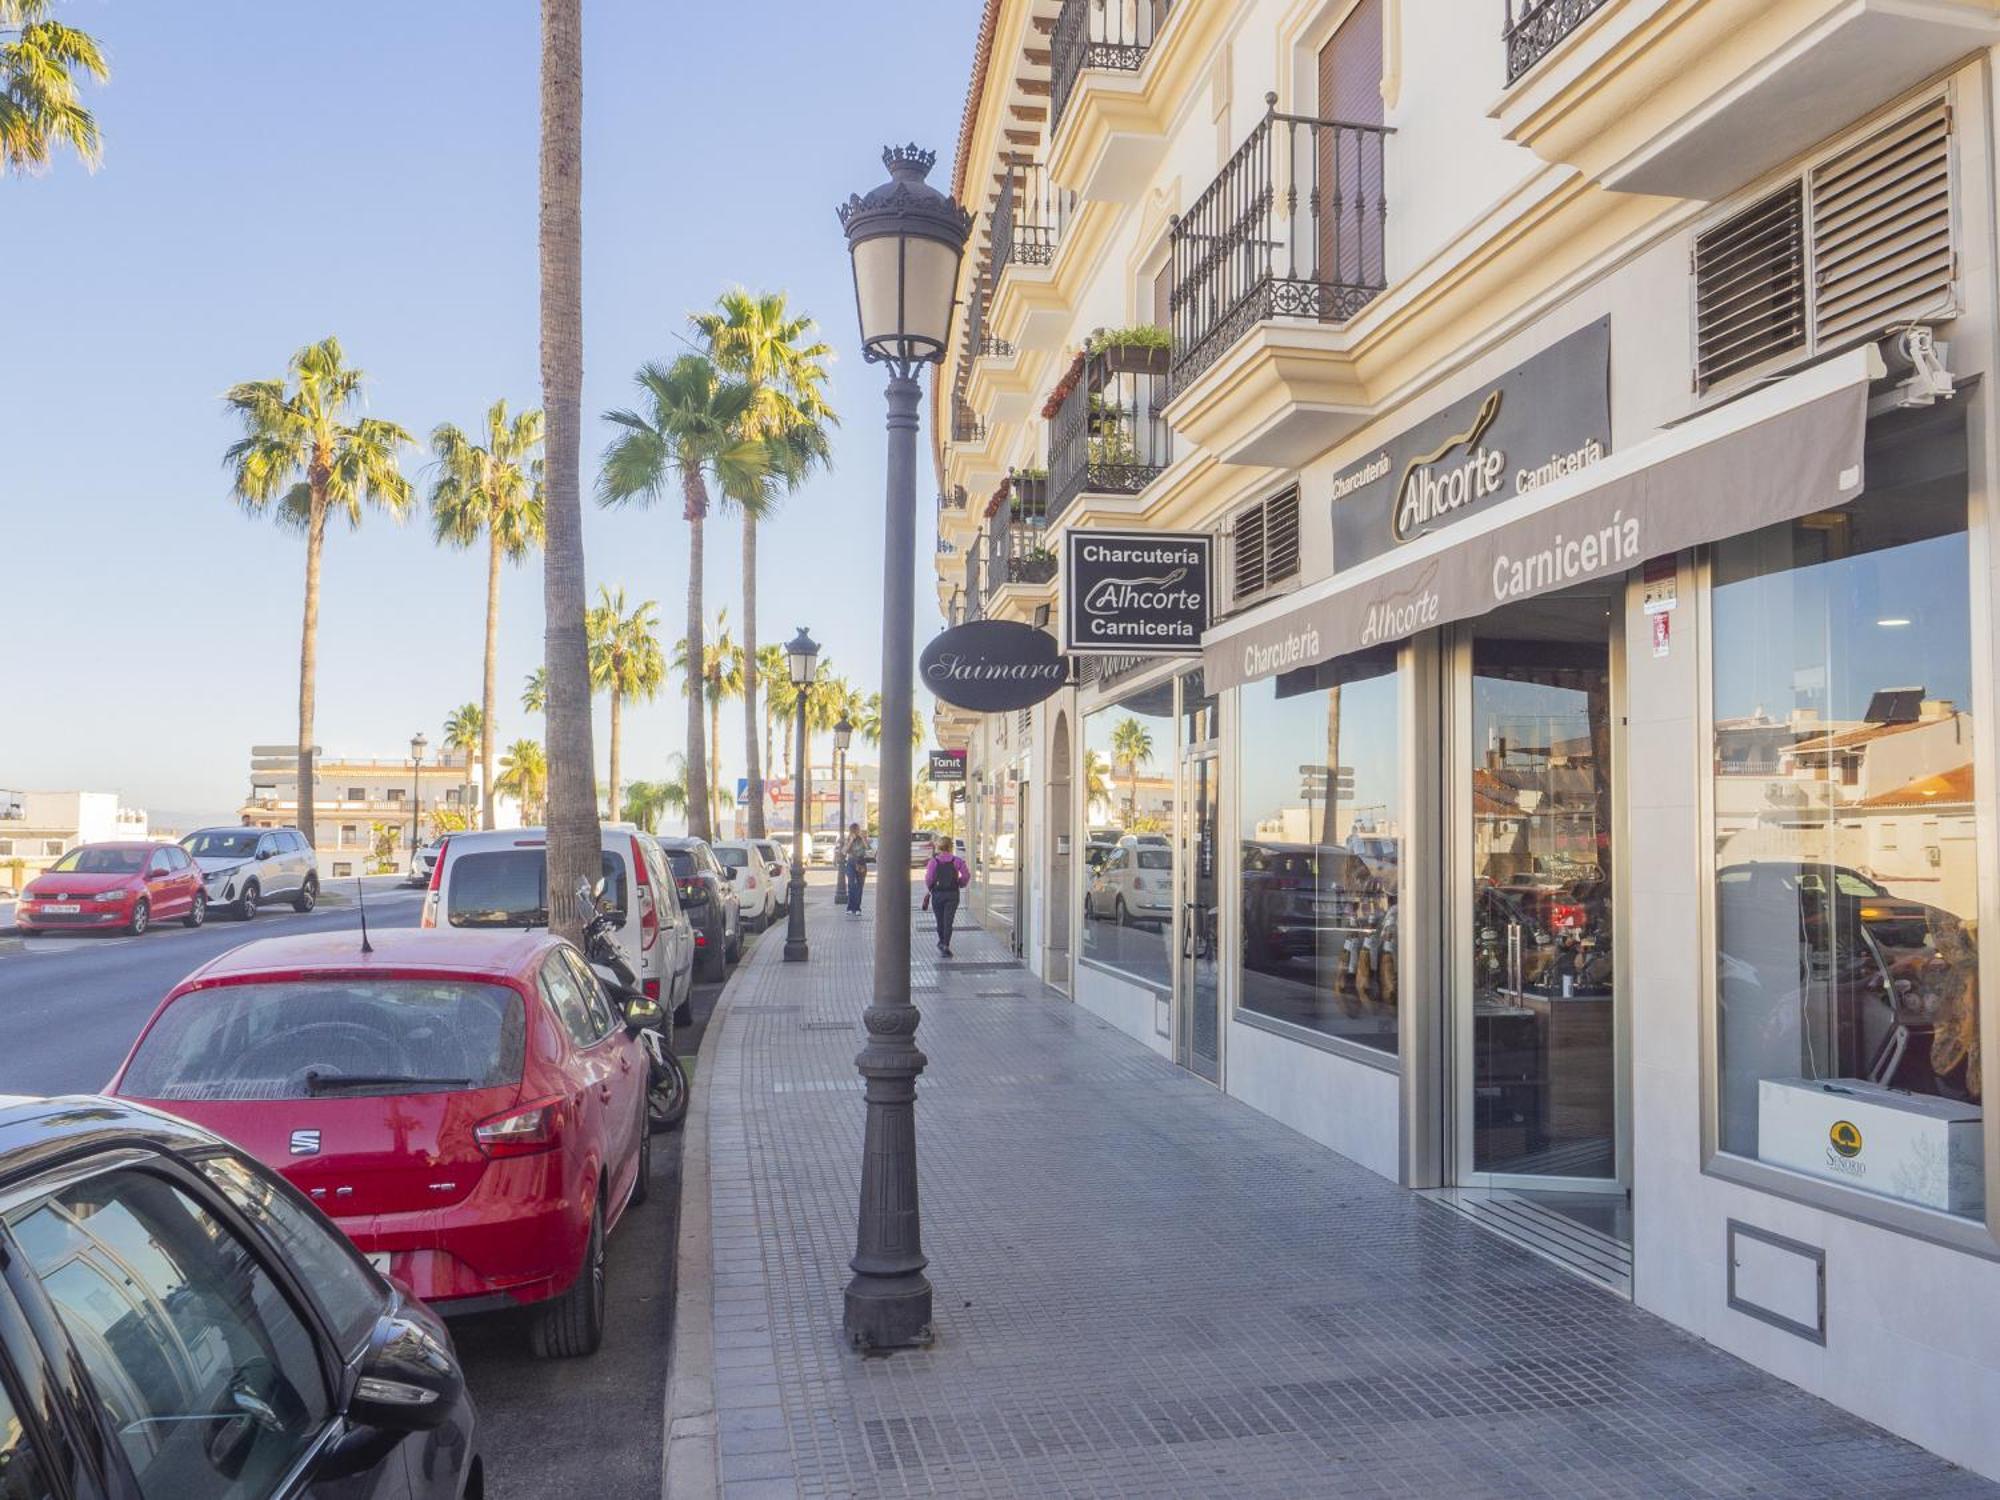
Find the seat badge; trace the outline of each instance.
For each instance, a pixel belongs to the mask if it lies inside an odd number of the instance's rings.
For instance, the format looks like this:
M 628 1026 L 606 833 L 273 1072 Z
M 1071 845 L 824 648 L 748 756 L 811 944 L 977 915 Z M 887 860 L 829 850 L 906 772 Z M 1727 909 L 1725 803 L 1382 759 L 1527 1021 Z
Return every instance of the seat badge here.
M 290 1154 L 294 1156 L 308 1156 L 320 1154 L 321 1146 L 321 1131 L 317 1129 L 294 1130 L 290 1135 L 289 1148 Z

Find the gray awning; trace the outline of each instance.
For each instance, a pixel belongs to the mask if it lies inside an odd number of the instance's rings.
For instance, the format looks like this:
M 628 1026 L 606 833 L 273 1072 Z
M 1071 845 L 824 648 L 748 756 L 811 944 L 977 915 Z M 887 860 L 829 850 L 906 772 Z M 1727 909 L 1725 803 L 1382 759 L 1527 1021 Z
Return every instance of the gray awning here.
M 1863 449 L 1869 381 L 1884 373 L 1874 348 L 1849 352 L 1721 407 L 1496 509 L 1486 517 L 1439 532 L 1210 632 L 1204 643 L 1205 680 L 1210 690 L 1236 686 L 1487 612 L 1504 604 L 1634 569 L 1644 561 L 1849 502 L 1863 490 Z

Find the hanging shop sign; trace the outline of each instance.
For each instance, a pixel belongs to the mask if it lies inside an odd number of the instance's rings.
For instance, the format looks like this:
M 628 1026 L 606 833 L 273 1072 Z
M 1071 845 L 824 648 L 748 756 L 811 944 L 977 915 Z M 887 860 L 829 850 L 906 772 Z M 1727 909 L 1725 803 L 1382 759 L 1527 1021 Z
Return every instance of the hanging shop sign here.
M 1605 456 L 1611 446 L 1609 395 L 1610 327 L 1606 317 L 1570 335 L 1470 395 L 1413 426 L 1334 477 L 1332 522 L 1335 571 L 1347 569 L 1581 470 Z
M 1051 696 L 1069 682 L 1069 666 L 1051 635 L 1028 624 L 982 619 L 945 630 L 926 647 L 919 660 L 919 680 L 940 700 L 976 712 L 1001 712 L 1029 707 Z
M 929 767 L 928 778 L 933 784 L 954 783 L 963 783 L 966 779 L 967 752 L 962 750 L 930 750 L 929 755 Z
M 1090 531 L 1072 531 L 1066 534 L 1063 600 L 1065 650 L 1072 654 L 1153 655 L 1198 655 L 1210 618 L 1213 538 L 1204 533 Z

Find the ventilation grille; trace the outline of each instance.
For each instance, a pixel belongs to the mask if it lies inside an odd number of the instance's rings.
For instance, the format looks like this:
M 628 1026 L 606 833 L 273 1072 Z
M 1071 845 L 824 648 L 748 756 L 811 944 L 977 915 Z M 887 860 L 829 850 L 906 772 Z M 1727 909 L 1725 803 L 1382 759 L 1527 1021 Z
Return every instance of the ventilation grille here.
M 1952 245 L 1949 147 L 1951 130 L 1950 105 L 1940 99 L 1811 171 L 1815 337 L 1823 345 L 1915 317 L 1934 314 L 1951 299 L 1956 264 Z
M 1232 525 L 1233 541 L 1232 599 L 1237 606 L 1280 583 L 1298 575 L 1300 568 L 1299 529 L 1299 495 L 1294 487 L 1237 515 Z
M 1704 390 L 1735 373 L 1806 346 L 1805 277 L 1802 185 L 1796 181 L 1696 238 L 1694 273 L 1697 319 L 1697 388 Z
M 1951 106 L 1937 97 L 1891 124 L 1824 157 L 1779 189 L 1696 236 L 1693 264 L 1696 329 L 1694 385 L 1698 392 L 1782 359 L 1827 351 L 1880 334 L 1901 323 L 1948 318 L 1955 312 L 1951 185 Z

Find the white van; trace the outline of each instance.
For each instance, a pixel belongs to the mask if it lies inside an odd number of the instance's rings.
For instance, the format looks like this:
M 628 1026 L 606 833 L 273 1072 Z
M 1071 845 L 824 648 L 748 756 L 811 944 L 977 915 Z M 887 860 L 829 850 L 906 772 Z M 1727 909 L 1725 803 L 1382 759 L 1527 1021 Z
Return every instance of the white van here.
M 681 908 L 672 872 L 656 839 L 630 825 L 609 824 L 602 827 L 604 896 L 619 924 L 614 936 L 638 969 L 643 992 L 671 1013 L 686 1004 L 692 987 L 695 946 L 691 924 Z M 439 852 L 419 924 L 428 929 L 449 926 L 460 930 L 541 928 L 547 926 L 546 830 L 535 828 L 450 834 Z

